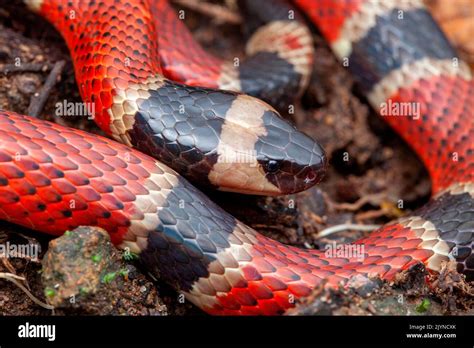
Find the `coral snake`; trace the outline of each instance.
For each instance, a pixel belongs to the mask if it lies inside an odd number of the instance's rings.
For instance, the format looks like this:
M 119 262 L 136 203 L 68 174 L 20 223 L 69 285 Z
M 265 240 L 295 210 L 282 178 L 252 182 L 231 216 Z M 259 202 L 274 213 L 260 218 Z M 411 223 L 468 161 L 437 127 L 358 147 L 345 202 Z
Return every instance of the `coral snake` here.
M 295 305 L 293 299 L 305 296 L 322 283 L 335 287 L 357 274 L 378 275 L 387 280 L 416 262 L 423 262 L 430 271 L 439 271 L 444 261 L 454 260 L 469 280 L 474 277 L 474 122 L 473 111 L 474 91 L 471 74 L 465 63 L 461 61 L 420 1 L 327 0 L 263 1 L 240 1 L 249 14 L 248 58 L 236 65 L 207 54 L 195 41 L 165 0 L 70 0 L 26 0 L 28 6 L 52 23 L 64 38 L 70 50 L 82 99 L 94 105 L 96 123 L 123 146 L 112 140 L 6 111 L 0 111 L 0 218 L 37 230 L 57 235 L 82 224 L 106 228 L 115 244 L 137 252 L 147 269 L 185 294 L 187 299 L 211 314 L 278 314 Z M 188 181 L 224 190 L 267 195 L 286 194 L 305 190 L 321 180 L 327 162 L 322 147 L 281 118 L 269 104 L 239 92 L 252 94 L 282 108 L 305 89 L 314 59 L 311 38 L 304 17 L 316 25 L 340 60 L 345 61 L 371 105 L 378 111 L 383 103 L 414 103 L 420 107 L 418 116 L 390 113 L 382 117 L 409 143 L 426 165 L 432 181 L 432 200 L 414 213 L 383 226 L 355 243 L 364 246 L 364 257 L 326 257 L 323 251 L 298 249 L 266 238 L 219 208 Z

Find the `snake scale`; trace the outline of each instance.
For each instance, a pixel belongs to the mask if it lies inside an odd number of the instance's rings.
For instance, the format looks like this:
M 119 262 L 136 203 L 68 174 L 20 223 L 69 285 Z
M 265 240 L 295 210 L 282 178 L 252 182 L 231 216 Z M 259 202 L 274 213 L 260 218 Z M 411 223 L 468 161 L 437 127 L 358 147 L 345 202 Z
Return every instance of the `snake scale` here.
M 208 54 L 195 41 L 165 0 L 69 0 L 26 0 L 28 6 L 52 23 L 65 39 L 71 53 L 79 89 L 83 100 L 94 105 L 96 123 L 116 141 L 7 111 L 0 111 L 0 218 L 37 230 L 56 235 L 83 224 L 106 228 L 115 244 L 136 252 L 147 269 L 185 294 L 186 298 L 208 313 L 226 315 L 280 314 L 295 304 L 291 299 L 306 296 L 319 284 L 340 285 L 356 274 L 378 275 L 387 280 L 416 262 L 423 262 L 430 271 L 439 271 L 443 261 L 453 260 L 469 280 L 474 277 L 474 129 L 472 76 L 420 1 L 329 0 L 261 1 L 238 2 L 251 16 L 246 58 L 238 67 Z M 316 61 L 306 18 L 319 29 L 339 59 L 347 65 L 370 104 L 379 112 L 383 103 L 416 103 L 420 108 L 418 116 L 389 113 L 382 116 L 423 160 L 432 180 L 432 200 L 412 214 L 383 226 L 355 243 L 364 246 L 364 257 L 327 257 L 321 250 L 304 250 L 279 243 L 260 234 L 222 210 L 190 183 L 249 194 L 276 195 L 300 192 L 321 181 L 328 161 L 321 146 L 279 116 L 276 110 L 258 97 L 280 108 L 301 94 L 308 82 L 312 64 Z

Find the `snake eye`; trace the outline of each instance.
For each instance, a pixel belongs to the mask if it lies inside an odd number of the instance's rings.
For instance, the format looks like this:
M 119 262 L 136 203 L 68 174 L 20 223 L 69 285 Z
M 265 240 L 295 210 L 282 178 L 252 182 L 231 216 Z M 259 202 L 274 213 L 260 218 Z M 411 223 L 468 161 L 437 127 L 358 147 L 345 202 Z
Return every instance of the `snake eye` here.
M 279 170 L 280 167 L 280 163 L 278 161 L 274 160 L 269 160 L 266 164 L 266 169 L 268 173 L 274 173 Z

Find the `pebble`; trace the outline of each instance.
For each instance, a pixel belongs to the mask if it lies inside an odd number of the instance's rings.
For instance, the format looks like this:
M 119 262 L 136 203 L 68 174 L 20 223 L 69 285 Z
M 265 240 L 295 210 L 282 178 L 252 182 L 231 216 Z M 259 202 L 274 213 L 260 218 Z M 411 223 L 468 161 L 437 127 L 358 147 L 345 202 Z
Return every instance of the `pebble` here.
M 355 291 L 359 295 L 363 297 L 367 297 L 371 295 L 374 291 L 380 288 L 380 283 L 375 280 L 370 279 L 363 275 L 357 274 L 349 279 L 347 286 Z
M 30 95 L 36 92 L 40 86 L 41 85 L 40 81 L 38 77 L 34 75 L 27 75 L 21 74 L 16 77 L 15 82 L 16 85 L 18 89 L 22 94 L 26 95 Z

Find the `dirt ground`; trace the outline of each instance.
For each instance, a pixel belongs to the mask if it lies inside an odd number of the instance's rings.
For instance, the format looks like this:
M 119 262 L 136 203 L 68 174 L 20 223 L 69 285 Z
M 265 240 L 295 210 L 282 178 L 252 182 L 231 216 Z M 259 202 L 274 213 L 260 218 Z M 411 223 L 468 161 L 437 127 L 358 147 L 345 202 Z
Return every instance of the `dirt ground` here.
M 206 192 L 225 209 L 260 232 L 282 242 L 305 248 L 322 248 L 328 241 L 351 242 L 371 232 L 344 231 L 323 239 L 317 235 L 326 228 L 343 223 L 382 224 L 408 213 L 427 202 L 430 195 L 430 183 L 427 173 L 418 159 L 404 142 L 371 110 L 363 96 L 359 94 L 349 74 L 334 57 L 320 35 L 315 31 L 316 59 L 313 76 L 308 90 L 297 104 L 295 114 L 288 116 L 304 131 L 315 138 L 323 145 L 330 157 L 330 168 L 325 179 L 319 186 L 300 194 L 278 198 L 260 197 L 214 192 Z M 32 98 L 45 81 L 56 62 L 66 61 L 60 80 L 52 90 L 39 117 L 102 135 L 100 130 L 90 121 L 81 118 L 75 119 L 53 118 L 56 101 L 80 101 L 71 61 L 66 47 L 59 34 L 46 22 L 30 12 L 18 1 L 0 0 L 0 72 L 0 108 L 26 114 Z M 365 279 L 349 292 L 317 289 L 311 297 L 299 304 L 290 314 L 472 314 L 473 300 L 472 284 L 468 284 L 449 266 L 439 277 L 430 275 L 431 282 L 438 285 L 436 289 L 430 288 L 416 275 L 425 270 L 409 270 L 390 284 Z M 152 280 L 134 260 L 124 260 L 120 251 L 111 252 L 110 257 L 117 266 L 113 270 L 127 269 L 127 277 L 117 277 L 101 289 L 102 295 L 88 299 L 88 305 L 67 305 L 53 312 L 57 314 L 202 315 L 192 304 L 182 302 L 178 294 L 158 280 Z M 224 58 L 243 56 L 243 40 L 239 25 L 210 18 L 187 9 L 186 21 L 197 39 L 212 52 Z M 11 282 L 0 280 L 0 314 L 15 315 L 52 315 L 52 311 L 35 304 L 24 292 Z M 38 261 L 15 258 L 0 262 L 0 272 L 11 272 L 26 278 L 26 285 L 33 295 L 45 302 L 48 293 L 42 281 L 42 264 Z M 52 238 L 0 221 L 0 242 L 13 241 L 40 244 L 43 256 Z M 392 301 L 396 301 L 402 292 L 410 300 L 393 312 Z M 468 47 L 462 56 L 473 64 L 474 58 Z M 217 2 L 233 13 L 233 1 Z M 24 69 L 15 70 L 14 62 L 19 56 Z M 124 299 L 110 304 L 111 297 Z M 437 1 L 430 1 L 430 5 L 436 8 Z M 372 289 L 360 293 L 360 287 Z M 397 204 L 403 200 L 403 209 Z

